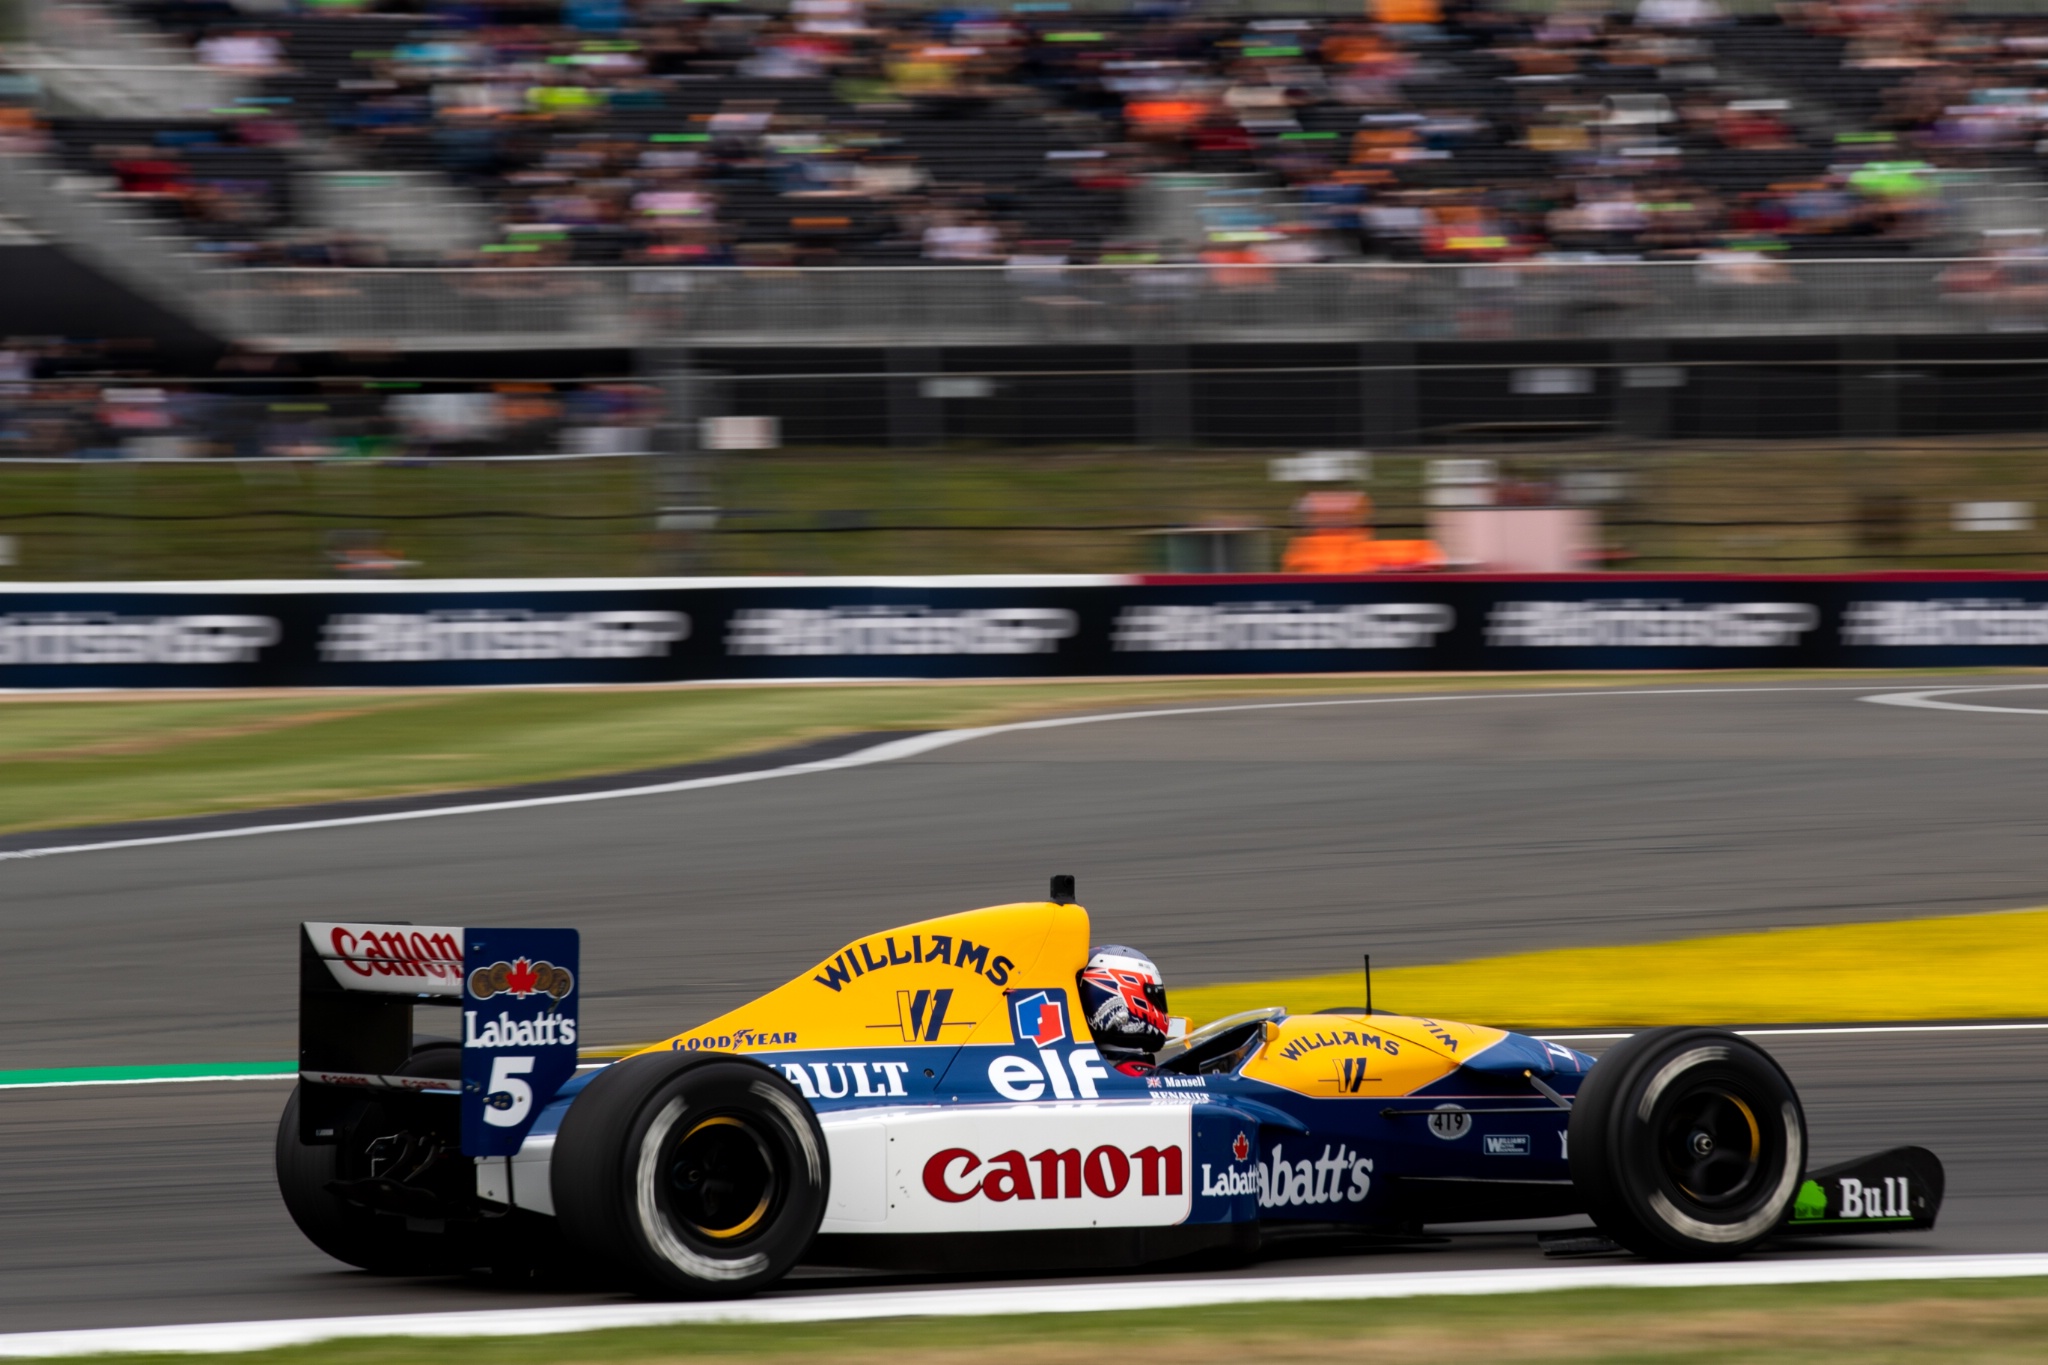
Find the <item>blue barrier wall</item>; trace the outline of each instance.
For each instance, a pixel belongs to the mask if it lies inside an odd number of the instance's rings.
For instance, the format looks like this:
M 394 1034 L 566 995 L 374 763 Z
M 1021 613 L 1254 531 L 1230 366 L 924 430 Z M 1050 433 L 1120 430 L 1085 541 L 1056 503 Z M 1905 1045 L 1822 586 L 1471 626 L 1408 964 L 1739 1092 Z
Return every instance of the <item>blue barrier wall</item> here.
M 2048 575 L 1955 572 L 1788 577 L 1645 575 L 1128 578 L 1085 576 L 949 578 L 442 581 L 0 585 L 0 686 L 19 688 L 484 685 L 798 678 L 1025 677 L 1355 671 L 1810 667 L 1933 667 L 2048 664 Z

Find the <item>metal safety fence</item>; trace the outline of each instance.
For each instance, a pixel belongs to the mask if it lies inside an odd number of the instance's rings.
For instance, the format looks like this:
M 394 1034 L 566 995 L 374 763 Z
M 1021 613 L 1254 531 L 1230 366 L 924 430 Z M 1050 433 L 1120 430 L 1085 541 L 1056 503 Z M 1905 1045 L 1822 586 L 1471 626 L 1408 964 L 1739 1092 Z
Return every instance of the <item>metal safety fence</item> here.
M 2048 446 L 2034 438 L 1884 441 L 1467 443 L 1398 450 L 1183 449 L 1179 450 L 791 449 L 721 453 L 702 469 L 701 503 L 680 507 L 666 489 L 661 457 L 408 460 L 0 461 L 0 580 L 328 578 L 629 577 L 678 572 L 722 576 L 1277 570 L 1303 525 L 1309 495 L 1364 493 L 1358 512 L 1381 539 L 1439 538 L 1442 515 L 1476 507 L 1575 509 L 1582 531 L 1577 562 L 1589 569 L 1768 572 L 1926 568 L 2037 569 L 2048 567 Z
M 886 347 L 1265 344 L 1273 343 L 1596 340 L 2001 333 L 2048 329 L 2048 261 L 2031 257 L 1801 261 L 1725 254 L 1687 262 L 1588 261 L 1469 264 L 1222 264 L 760 269 L 747 268 L 269 269 L 208 273 L 204 289 L 211 308 L 240 337 L 282 350 L 591 348 L 670 344 L 718 347 Z
M 1434 536 L 1445 468 L 1484 468 L 1490 496 L 1512 505 L 1584 507 L 1595 515 L 1586 563 L 1678 571 L 2040 566 L 2048 562 L 2048 360 L 2023 338 L 1981 355 L 1851 354 L 1834 342 L 1727 346 L 1719 359 L 1577 342 L 1542 348 L 1543 364 L 1464 358 L 1419 345 L 1401 365 L 1338 346 L 1301 364 L 1260 363 L 1255 349 L 1199 365 L 1141 364 L 1142 347 L 1032 354 L 932 351 L 923 367 L 878 356 L 837 367 L 745 348 L 648 353 L 642 377 L 162 380 L 87 375 L 10 385 L 0 396 L 0 578 L 570 575 L 1140 571 L 1175 567 L 1180 531 L 1230 535 L 1232 564 L 1272 569 L 1300 524 L 1299 498 L 1319 485 L 1367 493 L 1376 533 L 1393 539 Z
M 217 375 L 161 377 L 96 371 L 106 356 L 51 364 L 73 375 L 0 385 L 0 465 L 26 460 L 212 461 L 217 460 L 381 461 L 495 458 L 547 459 L 638 454 L 650 451 L 662 406 L 658 388 L 644 378 L 596 375 L 571 378 L 425 379 L 281 374 L 243 379 Z

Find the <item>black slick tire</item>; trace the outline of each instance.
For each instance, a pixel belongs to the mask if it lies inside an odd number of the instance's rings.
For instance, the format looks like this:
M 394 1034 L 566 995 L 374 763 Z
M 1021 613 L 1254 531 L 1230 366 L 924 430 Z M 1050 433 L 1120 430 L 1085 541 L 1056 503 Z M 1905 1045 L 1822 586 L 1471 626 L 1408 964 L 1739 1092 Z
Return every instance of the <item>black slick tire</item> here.
M 1804 1172 L 1807 1145 L 1803 1110 L 1791 1082 L 1768 1053 L 1730 1032 L 1703 1028 L 1658 1028 L 1633 1035 L 1606 1052 L 1591 1070 L 1573 1105 L 1568 1131 L 1570 1176 L 1588 1212 L 1606 1235 L 1638 1254 L 1664 1259 L 1717 1259 L 1736 1256 L 1756 1246 L 1783 1225 Z
M 558 1226 L 572 1256 L 608 1266 L 623 1284 L 648 1295 L 725 1299 L 752 1293 L 780 1279 L 809 1247 L 823 1218 L 830 1184 L 829 1158 L 822 1130 L 805 1099 L 780 1074 L 756 1062 L 717 1053 L 649 1054 L 628 1059 L 598 1073 L 570 1106 L 557 1136 L 551 1163 L 551 1187 Z
M 293 1221 L 314 1245 L 337 1260 L 377 1274 L 404 1275 L 447 1273 L 465 1268 L 464 1242 L 456 1233 L 423 1231 L 401 1216 L 371 1211 L 336 1194 L 329 1186 L 366 1174 L 362 1148 L 366 1142 L 407 1121 L 371 1097 L 357 1107 L 351 1127 L 333 1144 L 307 1144 L 300 1140 L 301 1087 L 295 1087 L 281 1118 L 276 1138 L 276 1169 L 281 1197 Z M 460 1080 L 462 1048 L 451 1041 L 419 1042 L 398 1074 Z M 453 1099 L 421 1096 L 411 1103 L 445 1105 L 448 1120 L 457 1117 Z

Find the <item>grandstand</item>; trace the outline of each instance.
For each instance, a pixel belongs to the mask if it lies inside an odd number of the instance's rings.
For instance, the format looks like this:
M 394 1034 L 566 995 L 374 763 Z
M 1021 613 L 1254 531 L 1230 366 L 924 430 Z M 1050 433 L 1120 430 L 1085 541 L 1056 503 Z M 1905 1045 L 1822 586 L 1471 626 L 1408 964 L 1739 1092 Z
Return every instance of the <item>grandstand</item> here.
M 1902 255 L 1957 246 L 1957 223 L 1941 212 L 1944 169 L 2027 171 L 2041 107 L 2031 96 L 2037 23 L 1860 21 L 1857 6 L 1814 6 L 1799 23 L 1775 15 L 1673 25 L 1590 12 L 1453 11 L 1438 25 L 1378 25 L 1327 15 L 1234 15 L 1206 9 L 1076 15 L 1046 4 L 993 13 L 886 8 L 829 0 L 780 9 L 649 0 L 628 9 L 577 5 L 541 24 L 528 6 L 489 3 L 421 14 L 347 5 L 287 10 L 141 1 L 100 17 L 129 41 L 42 66 L 74 115 L 45 121 L 48 154 L 180 226 L 211 256 L 247 264 L 876 265 L 1028 259 L 1083 263 L 1174 255 L 1281 260 L 1507 260 L 1586 252 L 1684 259 L 1731 246 L 1783 258 Z M 474 238 L 410 231 L 401 211 L 345 225 L 299 201 L 293 182 L 314 170 L 401 176 L 469 201 Z M 206 77 L 180 97 L 181 75 L 158 91 L 156 118 L 99 117 L 92 68 L 183 67 Z M 1136 214 L 1134 187 L 1161 176 L 1202 177 L 1213 192 L 1176 217 Z M 69 0 L 87 14 L 115 0 Z
M 346 452 L 371 458 L 647 453 L 698 471 L 662 476 L 664 506 L 704 499 L 705 419 L 752 416 L 787 447 L 1231 449 L 1940 438 L 2038 432 L 2048 385 L 2048 206 L 2040 176 L 2048 17 L 1852 0 L 1723 10 L 1711 0 L 1505 6 L 1386 0 L 1379 7 L 1024 1 L 982 11 L 838 0 L 579 0 L 430 7 L 399 0 L 49 0 L 0 61 L 0 339 L 33 392 L 0 426 L 0 453 Z M 94 387 L 116 378 L 166 395 L 146 419 Z M 497 403 L 525 417 L 464 422 Z

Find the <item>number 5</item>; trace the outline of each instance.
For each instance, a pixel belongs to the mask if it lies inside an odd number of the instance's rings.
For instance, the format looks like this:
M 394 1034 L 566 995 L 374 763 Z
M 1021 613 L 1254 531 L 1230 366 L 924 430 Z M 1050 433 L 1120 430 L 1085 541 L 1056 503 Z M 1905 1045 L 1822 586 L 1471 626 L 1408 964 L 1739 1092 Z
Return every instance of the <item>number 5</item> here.
M 488 1125 L 506 1127 L 517 1126 L 528 1114 L 532 1106 L 533 1094 L 530 1086 L 518 1077 L 532 1072 L 536 1060 L 532 1057 L 494 1056 L 492 1060 L 492 1068 L 485 1090 L 484 1120 Z M 501 1109 L 490 1103 L 491 1099 L 501 1092 L 509 1095 L 510 1106 Z

